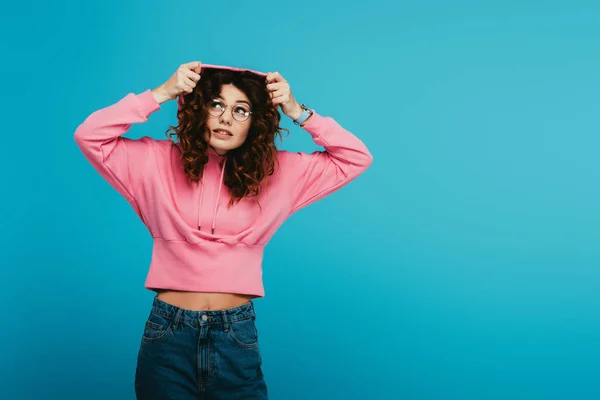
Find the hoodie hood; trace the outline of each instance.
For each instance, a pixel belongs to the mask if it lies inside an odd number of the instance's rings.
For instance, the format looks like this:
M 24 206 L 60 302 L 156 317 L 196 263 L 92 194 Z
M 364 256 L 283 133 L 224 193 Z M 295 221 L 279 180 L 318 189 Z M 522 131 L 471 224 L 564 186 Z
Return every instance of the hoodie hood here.
M 266 77 L 267 73 L 266 73 L 245 68 L 218 65 L 206 64 L 201 64 L 201 70 L 200 75 L 207 69 L 218 69 L 235 71 L 242 72 L 249 72 L 254 74 L 260 76 Z M 180 109 L 184 103 L 184 96 L 183 94 L 179 96 L 178 109 Z
M 214 235 L 219 208 L 219 202 L 223 185 L 224 185 L 224 174 L 227 161 L 227 157 L 218 155 L 214 149 L 210 146 L 208 146 L 207 153 L 209 159 L 208 163 L 216 162 L 220 167 L 220 175 L 216 197 L 215 206 L 212 215 L 211 234 Z M 219 69 L 243 72 L 250 72 L 259 76 L 266 77 L 266 73 L 244 68 L 207 64 L 202 64 L 200 74 L 207 69 Z M 197 199 L 198 209 L 198 231 L 201 231 L 203 222 L 202 219 L 202 211 L 204 195 L 205 181 L 206 174 L 203 175 L 198 183 L 201 187 L 198 200 Z M 178 109 L 181 109 L 185 100 L 183 94 L 179 96 L 178 103 Z

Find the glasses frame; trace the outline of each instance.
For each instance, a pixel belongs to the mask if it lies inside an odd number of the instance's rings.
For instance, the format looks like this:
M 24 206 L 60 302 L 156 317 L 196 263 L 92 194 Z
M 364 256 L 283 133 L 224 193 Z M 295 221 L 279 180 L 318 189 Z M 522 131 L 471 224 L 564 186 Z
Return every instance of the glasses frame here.
M 230 114 L 231 112 L 232 117 L 235 121 L 240 122 L 240 123 L 245 122 L 250 118 L 253 113 L 253 111 L 252 110 L 248 111 L 248 114 L 244 120 L 238 120 L 235 115 L 233 111 L 233 107 L 229 107 L 232 106 L 227 104 L 224 101 L 216 99 L 214 99 L 209 101 L 206 105 L 208 114 L 215 117 L 220 118 L 225 112 L 228 108 L 230 108 Z M 210 108 L 210 104 L 214 102 L 222 103 L 220 104 L 224 105 L 224 107 L 220 113 L 220 114 L 216 115 L 211 113 Z M 235 104 L 234 106 L 238 105 L 239 104 Z

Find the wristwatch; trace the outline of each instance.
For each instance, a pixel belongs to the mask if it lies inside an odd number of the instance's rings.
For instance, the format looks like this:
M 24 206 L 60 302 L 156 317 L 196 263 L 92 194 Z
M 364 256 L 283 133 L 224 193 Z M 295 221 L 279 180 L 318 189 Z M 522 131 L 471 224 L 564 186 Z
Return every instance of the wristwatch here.
M 299 105 L 303 110 L 301 114 L 297 119 L 293 121 L 294 124 L 299 125 L 300 125 L 305 121 L 313 114 L 313 110 L 309 108 L 304 104 Z

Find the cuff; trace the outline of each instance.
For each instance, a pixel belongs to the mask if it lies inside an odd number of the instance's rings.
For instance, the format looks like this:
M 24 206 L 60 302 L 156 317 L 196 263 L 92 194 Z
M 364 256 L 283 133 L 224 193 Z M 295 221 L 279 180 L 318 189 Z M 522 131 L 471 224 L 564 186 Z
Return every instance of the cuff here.
M 150 114 L 155 111 L 159 110 L 161 106 L 157 101 L 150 89 L 149 89 L 144 92 L 136 96 L 139 101 L 139 108 L 141 113 L 146 116 Z
M 314 136 L 319 134 L 319 128 L 323 125 L 327 118 L 319 114 L 313 110 L 313 114 L 309 118 L 304 125 L 300 127 L 310 133 Z

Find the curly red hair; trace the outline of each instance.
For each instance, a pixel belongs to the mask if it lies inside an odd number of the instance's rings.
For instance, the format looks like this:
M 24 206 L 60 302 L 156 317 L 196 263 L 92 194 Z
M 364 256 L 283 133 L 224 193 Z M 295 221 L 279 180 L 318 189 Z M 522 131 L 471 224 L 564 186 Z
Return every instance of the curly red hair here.
M 278 163 L 277 154 L 278 150 L 275 144 L 275 137 L 288 130 L 279 126 L 281 118 L 280 113 L 270 99 L 265 78 L 248 71 L 239 71 L 212 69 L 202 70 L 202 77 L 192 92 L 184 96 L 177 113 L 178 125 L 169 127 L 167 134 L 168 138 L 176 134 L 180 145 L 182 166 L 189 180 L 195 182 L 199 181 L 208 160 L 206 152 L 208 144 L 204 137 L 208 115 L 205 106 L 210 100 L 220 95 L 222 84 L 232 84 L 247 95 L 250 101 L 253 114 L 247 138 L 241 146 L 226 153 L 227 160 L 224 177 L 224 185 L 231 190 L 230 207 L 245 197 L 258 196 L 269 176 L 273 174 Z

